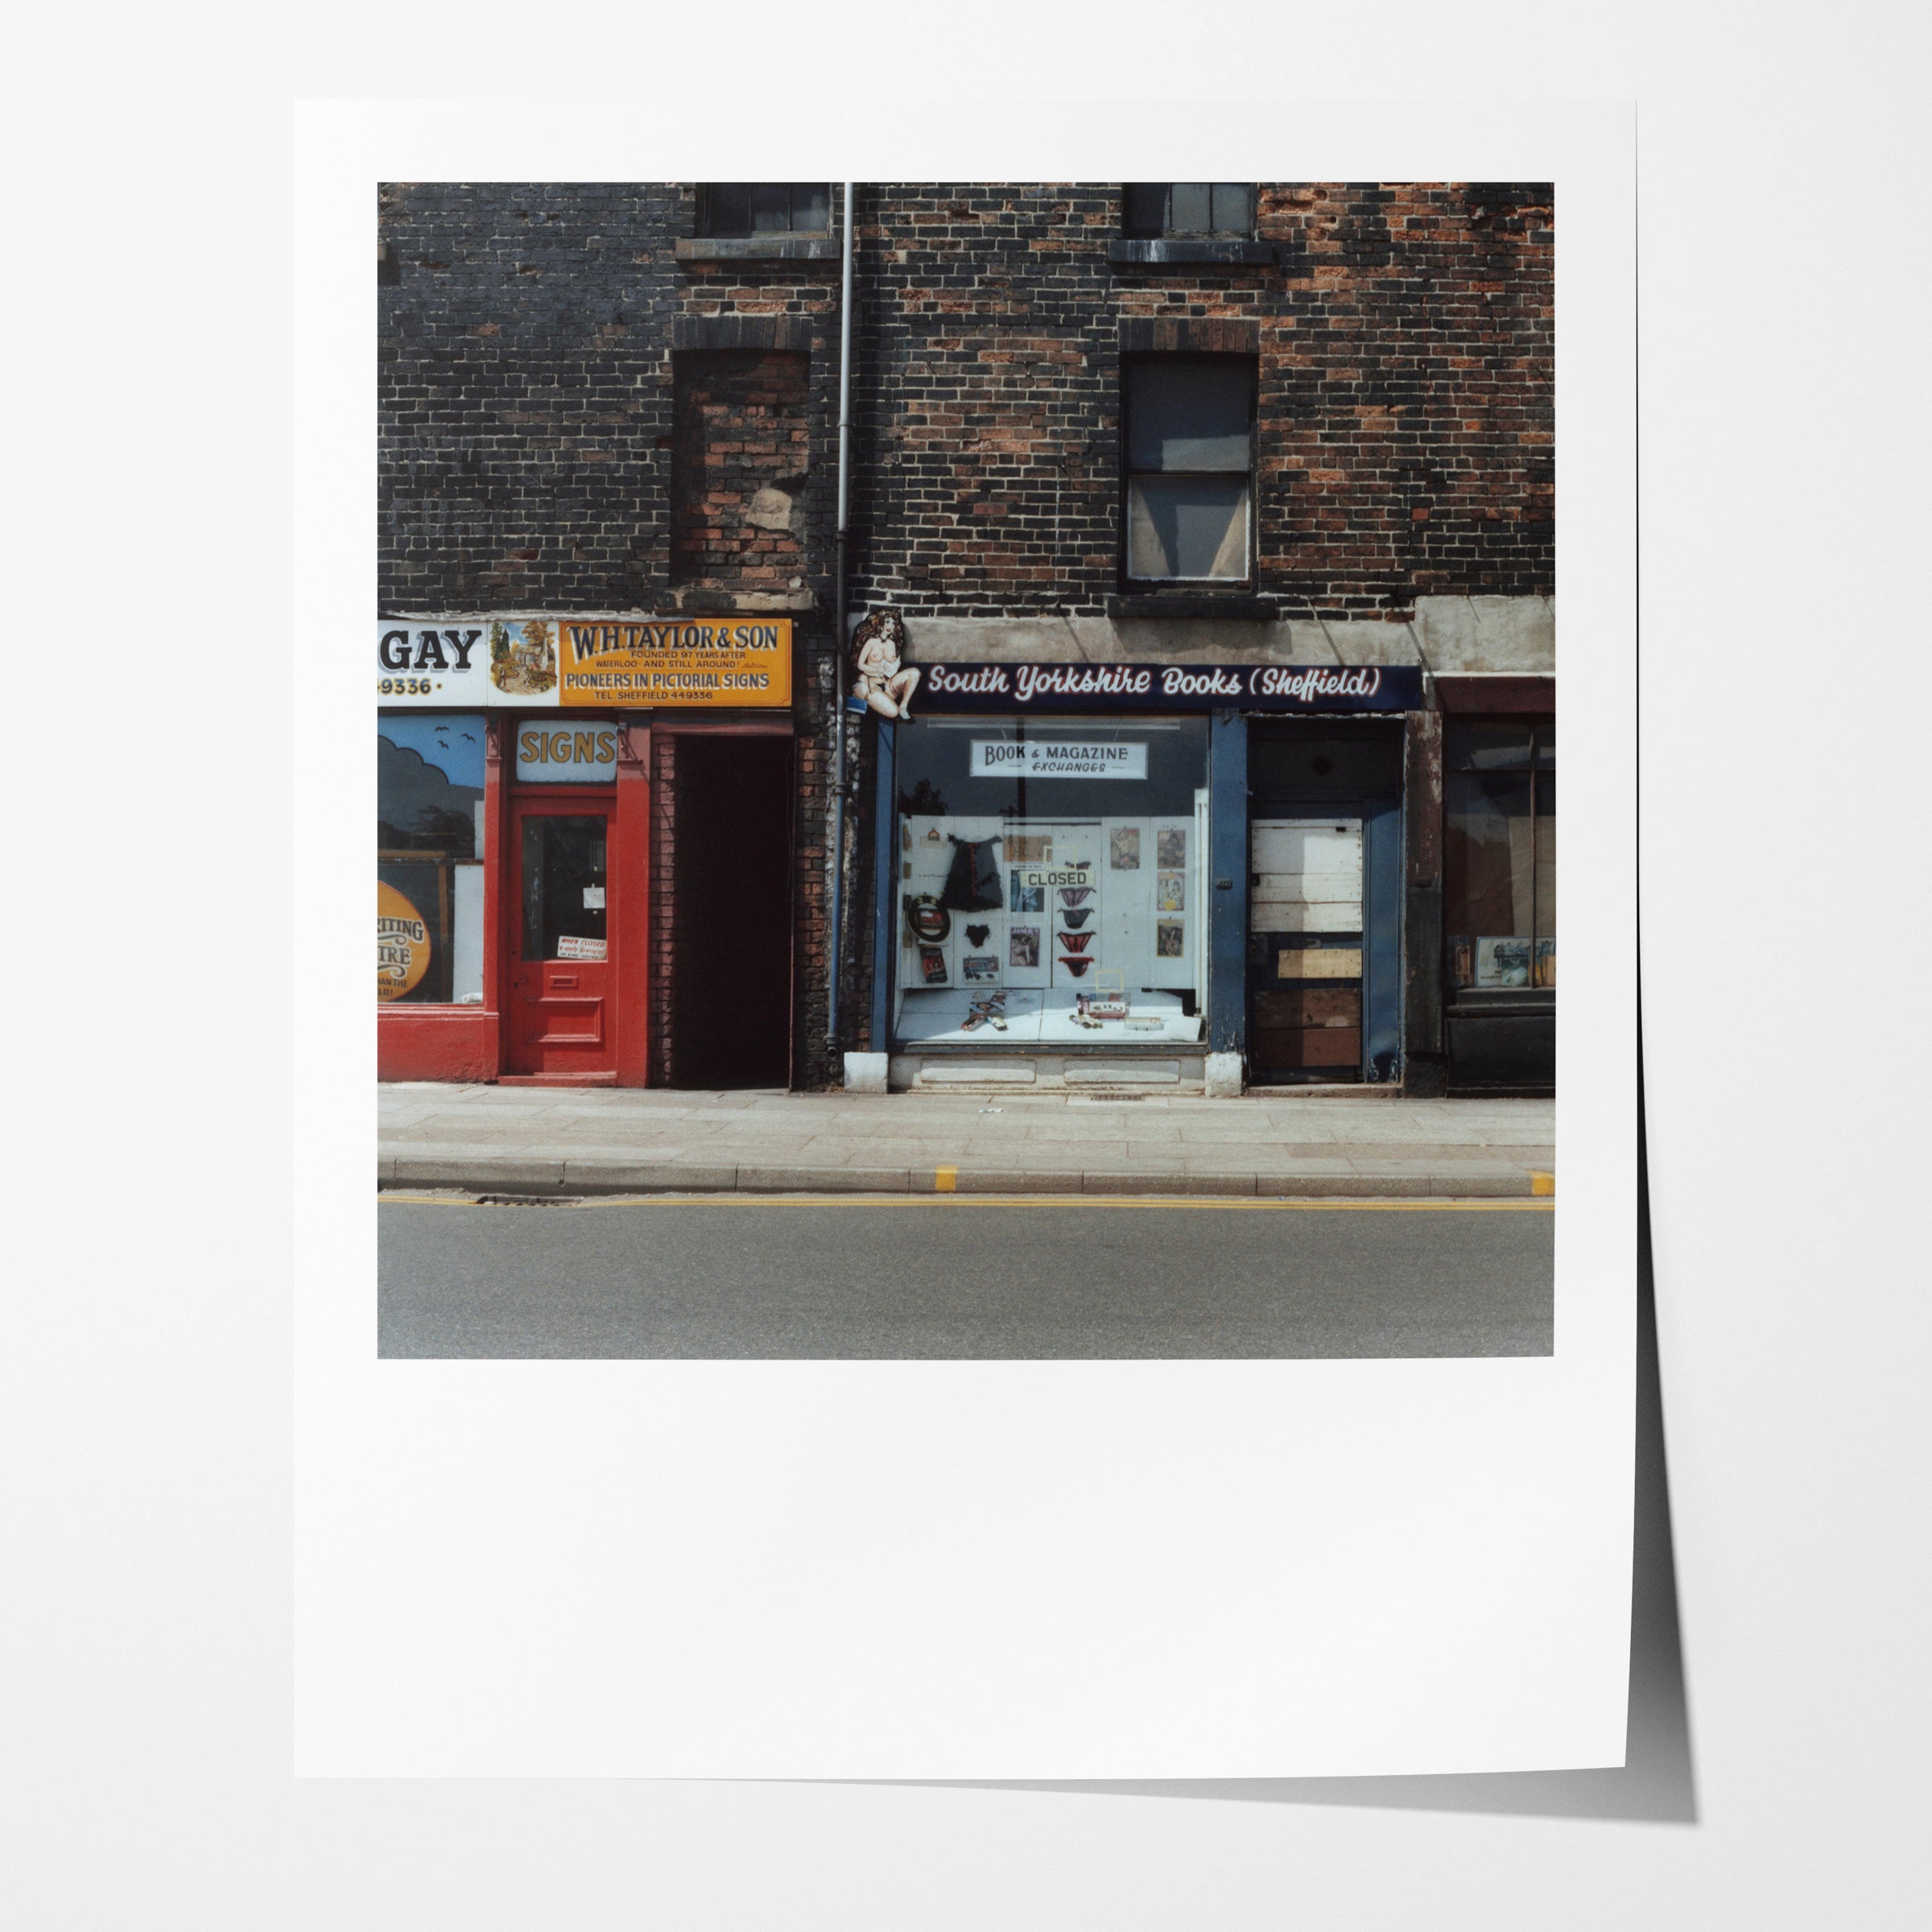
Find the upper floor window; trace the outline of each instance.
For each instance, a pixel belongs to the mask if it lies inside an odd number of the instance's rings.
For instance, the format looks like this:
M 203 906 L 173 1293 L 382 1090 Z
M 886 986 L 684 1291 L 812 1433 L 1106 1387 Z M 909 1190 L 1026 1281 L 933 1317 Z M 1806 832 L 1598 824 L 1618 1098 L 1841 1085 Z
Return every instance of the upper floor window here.
M 1123 231 L 1128 237 L 1201 236 L 1251 237 L 1253 225 L 1253 195 L 1251 184 L 1129 184 L 1125 189 Z
M 711 184 L 700 187 L 697 232 L 702 236 L 719 238 L 789 233 L 827 233 L 830 225 L 830 191 L 828 184 Z
M 1166 355 L 1131 361 L 1125 365 L 1126 575 L 1130 580 L 1245 582 L 1252 578 L 1252 486 L 1255 363 L 1249 357 Z

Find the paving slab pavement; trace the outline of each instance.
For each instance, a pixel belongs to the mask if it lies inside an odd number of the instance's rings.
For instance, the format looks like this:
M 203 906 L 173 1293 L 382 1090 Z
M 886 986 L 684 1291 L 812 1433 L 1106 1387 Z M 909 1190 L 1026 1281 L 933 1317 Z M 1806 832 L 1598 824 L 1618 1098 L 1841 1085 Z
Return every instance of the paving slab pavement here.
M 818 1095 L 385 1084 L 378 1087 L 378 1187 L 559 1194 L 695 1191 L 1130 1193 L 1369 1198 L 1500 1198 L 1554 1195 L 1554 1103 L 1548 1100 L 1410 1100 L 1385 1096 L 1252 1094 L 1228 1100 L 1170 1096 L 1137 1101 L 1091 1096 Z

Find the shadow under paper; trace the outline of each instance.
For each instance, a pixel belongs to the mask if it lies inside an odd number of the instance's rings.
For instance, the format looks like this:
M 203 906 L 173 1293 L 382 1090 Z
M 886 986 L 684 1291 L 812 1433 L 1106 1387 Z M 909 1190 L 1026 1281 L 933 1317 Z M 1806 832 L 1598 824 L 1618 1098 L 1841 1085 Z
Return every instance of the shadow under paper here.
M 1659 1373 L 1644 1117 L 1640 1018 L 1637 1305 L 1633 1593 L 1627 1752 L 1624 1767 L 1534 1772 L 1217 1780 L 1053 1781 L 890 1781 L 1001 1790 L 1024 1790 L 1567 1817 L 1695 1824 L 1698 1817 L 1679 1623 Z

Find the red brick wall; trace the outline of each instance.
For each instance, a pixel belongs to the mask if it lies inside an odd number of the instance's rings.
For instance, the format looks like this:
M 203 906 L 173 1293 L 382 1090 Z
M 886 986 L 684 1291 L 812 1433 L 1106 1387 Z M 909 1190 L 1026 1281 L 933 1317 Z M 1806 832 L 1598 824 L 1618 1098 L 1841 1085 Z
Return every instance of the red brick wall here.
M 674 1009 L 676 954 L 675 894 L 676 733 L 659 728 L 652 731 L 652 835 L 650 1084 L 654 1086 L 670 1084 L 673 1080 Z
M 811 465 L 807 395 L 808 357 L 788 352 L 682 352 L 674 358 L 675 418 L 671 502 L 671 572 L 675 582 L 770 592 L 788 590 L 806 572 L 803 496 Z

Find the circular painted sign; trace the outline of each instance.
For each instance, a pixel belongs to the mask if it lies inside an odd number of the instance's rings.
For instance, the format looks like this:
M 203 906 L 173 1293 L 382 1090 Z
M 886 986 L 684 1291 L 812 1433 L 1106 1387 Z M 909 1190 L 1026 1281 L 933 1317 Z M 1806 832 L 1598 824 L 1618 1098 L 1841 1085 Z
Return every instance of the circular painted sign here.
M 431 947 L 428 927 L 415 906 L 399 890 L 378 880 L 378 1001 L 390 1001 L 406 996 L 421 982 L 430 964 Z

